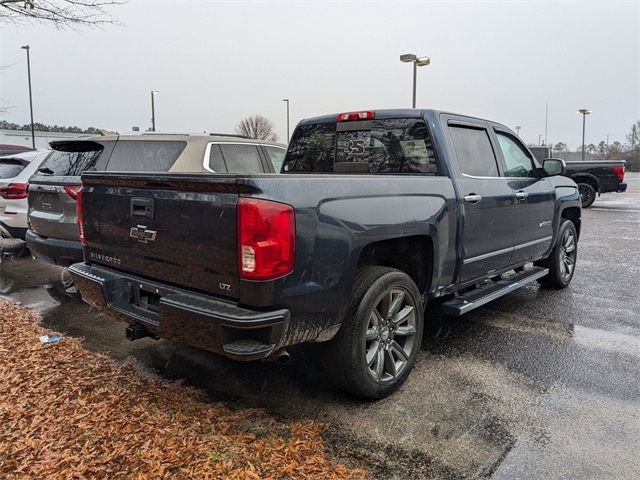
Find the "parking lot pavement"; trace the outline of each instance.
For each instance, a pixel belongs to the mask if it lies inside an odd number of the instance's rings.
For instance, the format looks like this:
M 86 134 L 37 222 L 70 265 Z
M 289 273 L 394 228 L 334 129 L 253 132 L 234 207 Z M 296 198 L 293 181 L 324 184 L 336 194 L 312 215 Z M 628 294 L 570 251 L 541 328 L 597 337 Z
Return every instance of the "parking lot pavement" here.
M 236 363 L 200 351 L 146 339 L 131 343 L 124 340 L 124 326 L 104 317 L 82 303 L 61 299 L 56 284 L 60 271 L 27 258 L 3 259 L 0 285 L 5 296 L 37 309 L 43 316 L 46 326 L 83 339 L 87 348 L 104 351 L 118 359 L 132 357 L 168 378 L 181 378 L 204 389 L 211 397 L 234 406 L 261 406 L 282 419 L 313 418 L 331 423 L 326 437 L 336 457 L 352 457 L 371 470 L 376 478 L 635 478 L 640 470 L 640 385 L 638 374 L 640 367 L 640 173 L 627 173 L 628 193 L 603 195 L 583 216 L 578 262 L 573 284 L 565 291 L 543 290 L 532 284 L 459 319 L 444 318 L 435 311 L 428 313 L 427 337 L 414 371 L 399 392 L 379 402 L 362 402 L 330 390 L 315 363 L 316 346 L 293 351 L 292 361 L 284 366 L 272 363 Z

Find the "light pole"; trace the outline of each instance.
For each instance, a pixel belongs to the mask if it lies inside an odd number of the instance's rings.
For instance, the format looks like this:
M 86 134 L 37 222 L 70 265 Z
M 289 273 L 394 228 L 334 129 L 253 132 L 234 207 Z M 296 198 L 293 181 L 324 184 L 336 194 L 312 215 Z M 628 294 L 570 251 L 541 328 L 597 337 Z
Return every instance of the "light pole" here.
M 26 50 L 27 58 L 28 79 L 29 95 L 30 112 L 32 144 L 33 149 L 36 149 L 35 142 L 34 124 L 33 115 L 32 88 L 31 84 L 30 61 L 30 45 L 25 45 L 20 48 Z
M 289 143 L 289 124 L 290 126 L 289 117 L 289 106 L 290 102 L 288 98 L 287 99 L 283 99 L 283 102 L 286 102 L 286 113 L 287 133 L 287 143 Z
M 417 71 L 417 67 L 425 66 L 430 64 L 430 58 L 425 56 L 421 57 L 418 57 L 414 54 L 404 54 L 400 56 L 400 61 L 406 63 L 413 63 L 413 89 L 412 104 L 412 108 L 416 108 L 416 89 Z
M 583 162 L 585 159 L 585 132 L 586 116 L 590 114 L 592 112 L 588 109 L 584 108 L 578 110 L 578 113 L 582 114 L 583 118 L 582 127 L 582 153 L 581 158 Z
M 156 131 L 155 112 L 155 107 L 154 96 L 160 92 L 153 90 L 151 92 L 151 98 L 152 122 L 152 126 L 151 131 L 155 132 Z
M 521 126 L 515 126 L 516 133 L 519 138 L 520 134 Z

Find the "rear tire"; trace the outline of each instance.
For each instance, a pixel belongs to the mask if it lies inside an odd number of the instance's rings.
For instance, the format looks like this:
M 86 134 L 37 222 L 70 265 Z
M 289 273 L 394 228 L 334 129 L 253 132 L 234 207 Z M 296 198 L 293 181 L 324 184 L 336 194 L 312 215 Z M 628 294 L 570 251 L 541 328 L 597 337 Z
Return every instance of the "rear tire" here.
M 404 382 L 413 366 L 421 346 L 423 331 L 423 310 L 420 292 L 412 279 L 404 272 L 390 268 L 378 266 L 366 266 L 358 270 L 354 284 L 351 304 L 340 329 L 335 338 L 327 344 L 327 370 L 339 388 L 360 397 L 371 399 L 381 399 L 392 393 Z
M 558 239 L 550 255 L 547 259 L 537 262 L 535 264 L 549 269 L 549 273 L 537 281 L 544 287 L 558 289 L 562 289 L 567 287 L 571 281 L 575 271 L 575 266 L 577 258 L 577 251 L 578 239 L 576 227 L 570 220 L 564 219 L 560 226 L 558 234 Z
M 591 184 L 587 183 L 578 183 L 578 189 L 581 199 L 582 204 L 582 208 L 587 208 L 591 206 L 594 202 L 596 198 L 597 194 L 596 190 Z

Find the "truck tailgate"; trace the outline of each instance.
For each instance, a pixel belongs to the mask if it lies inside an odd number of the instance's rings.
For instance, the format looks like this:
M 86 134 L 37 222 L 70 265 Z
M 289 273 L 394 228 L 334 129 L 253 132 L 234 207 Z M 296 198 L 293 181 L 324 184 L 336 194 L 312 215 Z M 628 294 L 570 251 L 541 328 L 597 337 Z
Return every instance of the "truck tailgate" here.
M 233 175 L 209 175 L 92 173 L 83 175 L 83 203 L 85 234 L 87 244 L 86 261 L 107 266 L 147 278 L 160 280 L 171 284 L 234 298 L 238 297 L 238 274 L 236 236 L 236 205 L 241 189 L 248 188 L 243 185 L 238 186 Z

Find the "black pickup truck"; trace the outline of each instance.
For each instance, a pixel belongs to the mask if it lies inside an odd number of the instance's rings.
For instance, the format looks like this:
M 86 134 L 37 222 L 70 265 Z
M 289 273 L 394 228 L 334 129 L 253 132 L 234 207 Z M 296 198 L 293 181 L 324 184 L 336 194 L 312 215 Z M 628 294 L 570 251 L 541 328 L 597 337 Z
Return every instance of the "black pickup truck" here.
M 574 274 L 581 220 L 580 197 L 575 183 L 564 176 L 564 161 L 552 159 L 540 166 L 516 135 L 505 126 L 481 119 L 430 110 L 380 110 L 325 116 L 302 121 L 295 130 L 280 175 L 213 175 L 129 173 L 87 173 L 82 176 L 83 190 L 78 196 L 78 220 L 85 261 L 70 268 L 83 300 L 127 323 L 127 338 L 162 337 L 208 350 L 242 361 L 286 355 L 286 347 L 304 342 L 323 342 L 323 362 L 339 387 L 365 398 L 382 398 L 398 387 L 409 374 L 421 346 L 426 303 L 437 299 L 446 313 L 459 316 L 535 280 L 549 288 L 565 288 Z
M 622 160 L 599 160 L 597 161 L 570 161 L 566 162 L 567 169 L 566 175 L 577 183 L 583 208 L 589 208 L 594 202 L 596 197 L 604 193 L 615 192 L 626 192 L 627 185 L 624 180 L 626 161 Z M 542 146 L 534 146 L 529 149 L 540 163 L 551 157 L 552 152 L 551 148 Z
M 615 192 L 626 192 L 627 185 L 624 181 L 626 163 L 623 159 L 618 161 L 574 161 L 566 162 L 567 168 L 567 176 L 575 181 L 578 186 L 583 208 L 589 208 L 594 202 L 596 197 L 604 193 Z

